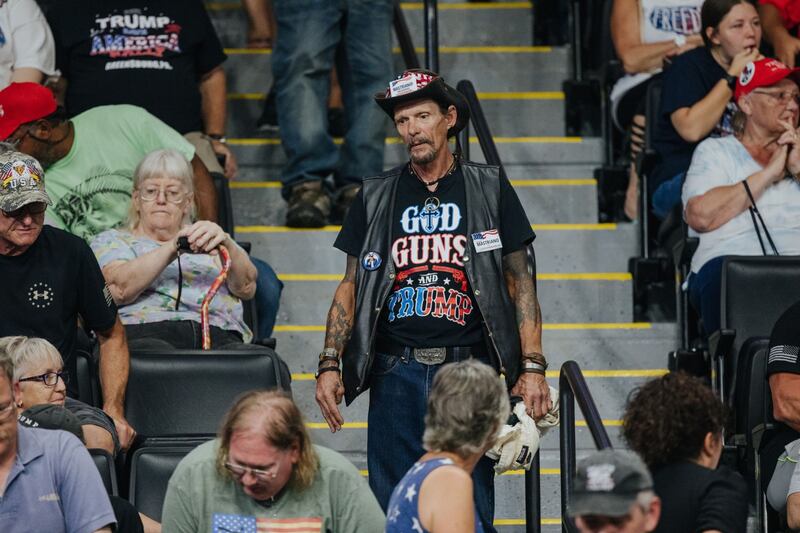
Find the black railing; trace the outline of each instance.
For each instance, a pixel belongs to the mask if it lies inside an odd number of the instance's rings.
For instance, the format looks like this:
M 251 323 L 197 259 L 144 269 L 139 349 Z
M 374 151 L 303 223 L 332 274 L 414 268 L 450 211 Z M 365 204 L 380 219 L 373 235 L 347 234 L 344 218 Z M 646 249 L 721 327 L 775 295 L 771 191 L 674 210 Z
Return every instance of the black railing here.
M 466 98 L 470 112 L 470 121 L 458 135 L 458 139 L 463 159 L 469 159 L 469 151 L 470 147 L 469 138 L 470 122 L 474 128 L 485 160 L 487 164 L 499 166 L 501 174 L 505 175 L 505 171 L 477 95 L 473 85 L 469 80 L 462 80 L 457 85 L 457 90 Z M 539 533 L 541 529 L 540 455 L 538 451 L 533 460 L 530 470 L 525 472 L 525 515 L 526 533 Z M 536 284 L 536 267 L 534 251 L 532 246 L 528 247 L 529 265 L 534 282 Z
M 582 0 L 571 0 L 570 5 L 571 9 L 570 14 L 570 26 L 572 78 L 577 81 L 582 81 L 583 77 L 582 38 L 582 20 L 581 16 L 582 10 L 581 8 Z
M 406 68 L 419 68 L 420 64 L 416 52 L 399 0 L 395 0 L 393 18 L 394 29 L 396 34 L 401 52 Z
M 437 0 L 424 0 L 424 7 L 425 48 L 425 56 L 426 68 L 435 72 L 439 73 L 439 52 L 438 23 Z
M 559 381 L 560 423 L 560 466 L 561 490 L 562 531 L 569 533 L 576 531 L 575 526 L 567 516 L 576 468 L 575 406 L 576 400 L 584 417 L 587 426 L 598 449 L 612 448 L 611 442 L 579 366 L 575 361 L 568 361 L 562 364 Z

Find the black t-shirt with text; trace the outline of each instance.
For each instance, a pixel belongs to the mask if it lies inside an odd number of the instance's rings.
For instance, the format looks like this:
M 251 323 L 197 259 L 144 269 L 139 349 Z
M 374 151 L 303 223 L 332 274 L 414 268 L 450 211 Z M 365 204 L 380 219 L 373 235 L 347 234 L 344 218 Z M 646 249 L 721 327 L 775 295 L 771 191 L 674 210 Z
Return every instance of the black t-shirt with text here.
M 57 66 L 68 80 L 66 100 L 66 109 L 71 117 L 96 106 L 119 104 L 130 104 L 142 107 L 181 133 L 202 130 L 201 98 L 198 85 L 201 77 L 222 63 L 226 56 L 201 0 L 59 0 L 46 14 L 54 35 Z
M 0 336 L 20 335 L 46 338 L 60 351 L 67 371 L 74 372 L 74 355 L 79 315 L 86 328 L 97 331 L 106 331 L 114 325 L 117 315 L 117 308 L 107 287 L 101 270 L 91 249 L 82 239 L 59 229 L 45 225 L 40 236 L 30 248 L 18 256 L 0 256 L 0 269 L 3 273 L 3 282 L 0 286 L 0 303 L 4 317 L 0 324 Z M 69 385 L 71 391 L 76 391 L 74 379 Z
M 384 307 L 378 327 L 378 337 L 401 345 L 414 347 L 467 346 L 483 342 L 482 319 L 467 277 L 462 259 L 465 252 L 476 253 L 473 246 L 474 241 L 494 242 L 498 236 L 503 255 L 519 250 L 532 241 L 535 236 L 517 196 L 507 179 L 501 177 L 500 198 L 500 228 L 482 228 L 481 234 L 467 235 L 465 203 L 466 192 L 460 167 L 441 182 L 435 192 L 430 192 L 406 167 L 399 178 L 395 201 L 391 253 L 396 271 L 395 281 Z M 361 192 L 350 210 L 334 246 L 359 260 L 359 268 L 372 268 L 368 251 L 360 257 L 368 225 Z M 486 252 L 494 248 L 484 245 Z

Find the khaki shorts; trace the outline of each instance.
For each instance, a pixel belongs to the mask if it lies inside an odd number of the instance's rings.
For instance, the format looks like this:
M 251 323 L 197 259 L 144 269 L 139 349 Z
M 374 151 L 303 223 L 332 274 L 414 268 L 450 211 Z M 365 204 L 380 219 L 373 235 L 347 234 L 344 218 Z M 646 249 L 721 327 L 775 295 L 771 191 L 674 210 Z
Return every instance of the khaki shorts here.
M 184 134 L 184 138 L 194 146 L 196 154 L 205 165 L 210 173 L 224 174 L 224 170 L 219 163 L 215 151 L 214 153 L 210 140 L 201 132 L 195 131 Z

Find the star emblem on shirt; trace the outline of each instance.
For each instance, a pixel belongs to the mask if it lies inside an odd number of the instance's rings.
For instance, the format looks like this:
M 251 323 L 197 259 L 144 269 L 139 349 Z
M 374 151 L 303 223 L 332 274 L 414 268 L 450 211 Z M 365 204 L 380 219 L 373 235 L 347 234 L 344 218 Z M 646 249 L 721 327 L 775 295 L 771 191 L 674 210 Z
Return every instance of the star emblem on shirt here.
M 409 486 L 405 493 L 405 497 L 409 502 L 413 501 L 414 496 L 417 494 L 414 483 L 413 485 Z
M 449 285 L 451 281 L 451 279 L 449 278 L 445 278 L 443 281 L 444 285 Z
M 391 508 L 390 508 L 387 516 L 387 520 L 390 522 L 394 523 L 397 519 L 399 517 L 400 513 L 398 506 L 399 505 L 396 505 Z
M 423 530 L 421 525 L 417 517 L 412 517 L 412 530 L 414 531 L 418 531 L 419 533 L 423 533 Z
M 413 285 L 414 281 L 414 280 L 409 278 L 406 282 L 408 285 Z

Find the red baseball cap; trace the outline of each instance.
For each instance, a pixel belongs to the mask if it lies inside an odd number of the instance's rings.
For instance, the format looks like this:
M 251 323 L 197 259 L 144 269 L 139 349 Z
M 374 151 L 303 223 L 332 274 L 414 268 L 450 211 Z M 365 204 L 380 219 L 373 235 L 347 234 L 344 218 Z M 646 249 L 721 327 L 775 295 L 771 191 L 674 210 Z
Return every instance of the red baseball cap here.
M 50 90 L 36 83 L 28 82 L 11 84 L 0 92 L 0 141 L 6 140 L 20 125 L 46 117 L 56 111 L 57 107 L 56 99 Z
M 800 70 L 800 68 L 791 69 L 781 62 L 775 59 L 769 58 L 763 58 L 753 62 L 748 63 L 744 68 L 738 78 L 734 94 L 734 100 L 737 101 L 741 97 L 751 93 L 754 89 L 771 86 L 792 75 L 795 81 L 799 81 L 797 74 Z

